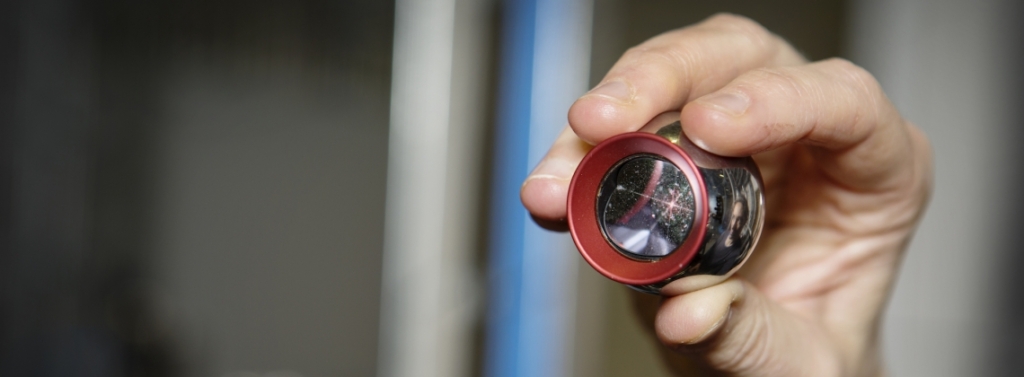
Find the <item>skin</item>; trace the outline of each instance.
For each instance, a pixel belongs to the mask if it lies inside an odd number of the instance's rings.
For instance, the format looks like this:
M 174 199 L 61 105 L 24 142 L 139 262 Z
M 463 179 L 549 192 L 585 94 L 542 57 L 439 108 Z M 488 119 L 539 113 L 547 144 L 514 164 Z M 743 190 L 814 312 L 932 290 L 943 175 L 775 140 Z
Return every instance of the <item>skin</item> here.
M 753 21 L 735 15 L 717 15 L 698 24 L 659 35 L 627 51 L 596 88 L 578 99 L 569 111 L 569 125 L 523 185 L 520 196 L 524 205 L 539 222 L 556 223 L 565 221 L 568 184 L 577 165 L 591 146 L 614 135 L 637 130 L 661 112 L 680 111 L 685 135 L 705 150 L 725 156 L 755 156 L 766 182 L 766 225 L 759 244 L 738 275 L 712 287 L 690 287 L 674 283 L 665 287 L 661 296 L 636 296 L 638 312 L 664 347 L 666 362 L 680 375 L 774 376 L 877 376 L 885 373 L 879 347 L 881 314 L 891 292 L 902 256 L 921 217 L 931 191 L 932 161 L 928 140 L 918 128 L 901 117 L 870 73 L 845 60 L 833 59 L 809 63 L 788 44 Z

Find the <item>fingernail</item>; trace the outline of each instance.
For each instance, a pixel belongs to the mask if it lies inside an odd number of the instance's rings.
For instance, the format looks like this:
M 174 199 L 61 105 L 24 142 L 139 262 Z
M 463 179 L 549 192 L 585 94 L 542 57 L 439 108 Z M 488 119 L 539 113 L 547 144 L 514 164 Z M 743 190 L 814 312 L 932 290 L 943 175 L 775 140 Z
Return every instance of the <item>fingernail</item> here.
M 720 92 L 704 98 L 700 99 L 700 102 L 711 105 L 723 111 L 736 116 L 744 114 L 749 106 L 750 101 L 746 95 L 734 93 Z
M 629 87 L 625 82 L 615 80 L 617 81 L 611 81 L 600 85 L 589 92 L 588 95 L 599 95 L 611 98 L 623 102 L 629 102 L 632 95 Z
M 571 179 L 577 165 L 571 162 L 559 159 L 546 159 L 541 162 L 527 178 L 524 182 L 524 184 L 530 180 L 543 178 L 567 181 Z

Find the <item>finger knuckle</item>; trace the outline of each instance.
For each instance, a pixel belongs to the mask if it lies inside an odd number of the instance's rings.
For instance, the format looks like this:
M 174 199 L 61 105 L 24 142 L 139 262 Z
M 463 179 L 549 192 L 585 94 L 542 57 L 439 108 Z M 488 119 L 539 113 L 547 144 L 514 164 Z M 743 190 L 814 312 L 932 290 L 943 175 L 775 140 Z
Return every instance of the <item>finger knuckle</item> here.
M 802 94 L 802 85 L 790 70 L 785 68 L 780 68 L 766 67 L 752 70 L 747 75 L 744 81 L 750 86 L 755 87 L 757 92 L 765 92 L 769 94 L 782 93 L 797 98 Z
M 749 18 L 739 15 L 728 13 L 718 13 L 707 19 L 704 23 L 706 25 L 727 30 L 731 32 L 739 34 L 749 39 L 762 43 L 766 43 L 771 41 L 776 37 L 772 33 L 759 23 Z
M 651 75 L 657 77 L 667 77 L 667 75 L 678 77 L 686 77 L 685 72 L 679 72 L 695 65 L 691 64 L 694 59 L 686 49 L 660 48 L 654 48 L 641 46 L 637 46 L 629 49 L 624 55 L 624 60 L 631 62 L 623 67 L 625 70 L 640 71 L 647 75 Z
M 650 61 L 667 60 L 671 61 L 674 56 L 673 50 L 671 48 L 667 48 L 663 46 L 652 46 L 640 45 L 629 48 L 624 55 L 634 61 L 639 61 L 643 62 Z
M 631 65 L 641 64 L 653 60 L 658 60 L 661 54 L 657 49 L 644 45 L 640 45 L 629 48 L 623 55 L 621 60 L 627 62 Z
M 857 125 L 856 129 L 861 130 L 863 135 L 871 134 L 884 120 L 899 116 L 893 108 L 880 84 L 874 76 L 865 69 L 845 59 L 833 58 L 822 62 L 832 70 L 834 75 L 850 90 L 854 102 L 863 105 L 857 107 L 856 115 L 851 122 Z
M 853 87 L 858 89 L 862 95 L 870 99 L 875 99 L 883 97 L 884 93 L 879 82 L 870 72 L 848 60 L 840 58 L 832 58 L 825 61 L 824 63 L 833 67 L 842 80 L 846 81 Z
M 734 29 L 758 33 L 767 33 L 767 30 L 757 22 L 747 17 L 731 13 L 723 13 L 714 14 L 705 21 L 706 24 L 719 26 Z
M 658 57 L 659 53 L 654 49 L 644 45 L 630 47 L 623 55 L 620 61 L 626 64 L 621 64 L 621 68 L 626 69 L 631 69 L 636 66 L 646 64 L 654 60 L 661 60 Z

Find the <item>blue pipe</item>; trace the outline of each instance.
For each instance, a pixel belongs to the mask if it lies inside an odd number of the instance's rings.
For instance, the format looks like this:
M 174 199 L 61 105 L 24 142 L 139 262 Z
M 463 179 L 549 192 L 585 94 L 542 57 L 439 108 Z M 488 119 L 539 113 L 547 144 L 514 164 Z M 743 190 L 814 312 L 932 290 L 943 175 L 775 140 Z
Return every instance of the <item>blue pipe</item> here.
M 489 283 L 489 308 L 486 339 L 484 374 L 494 377 L 528 377 L 562 376 L 570 373 L 572 362 L 572 322 L 570 317 L 575 305 L 574 295 L 576 254 L 572 252 L 567 236 L 542 229 L 535 224 L 521 205 L 519 198 L 520 185 L 558 135 L 573 94 L 563 77 L 572 77 L 565 70 L 577 69 L 565 53 L 572 42 L 566 20 L 579 20 L 568 13 L 573 9 L 568 0 L 508 0 L 504 4 L 500 74 L 495 140 L 494 181 L 491 211 Z

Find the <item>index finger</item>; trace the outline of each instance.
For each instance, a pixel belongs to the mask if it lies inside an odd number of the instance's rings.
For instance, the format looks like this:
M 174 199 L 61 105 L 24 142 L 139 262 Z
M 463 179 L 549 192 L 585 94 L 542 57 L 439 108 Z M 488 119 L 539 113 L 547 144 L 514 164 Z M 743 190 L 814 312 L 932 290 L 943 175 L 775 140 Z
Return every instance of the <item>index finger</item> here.
M 627 51 L 608 73 L 599 85 L 576 101 L 569 111 L 569 122 L 574 131 L 582 140 L 595 144 L 617 134 L 637 130 L 655 116 L 666 111 L 681 109 L 685 103 L 718 89 L 745 72 L 755 68 L 804 63 L 804 59 L 792 47 L 757 23 L 744 17 L 721 13 L 695 25 L 659 35 Z
M 566 129 L 521 187 L 521 199 L 526 208 L 536 217 L 543 220 L 564 220 L 566 213 L 566 197 L 571 176 L 588 149 L 587 144 L 595 144 L 617 134 L 637 130 L 657 115 L 667 111 L 678 110 L 687 102 L 719 89 L 745 72 L 758 67 L 800 64 L 805 60 L 790 46 L 755 22 L 740 16 L 721 14 L 712 17 L 697 25 L 665 33 L 629 50 L 610 71 L 597 87 L 576 101 L 569 111 L 570 131 Z

